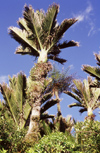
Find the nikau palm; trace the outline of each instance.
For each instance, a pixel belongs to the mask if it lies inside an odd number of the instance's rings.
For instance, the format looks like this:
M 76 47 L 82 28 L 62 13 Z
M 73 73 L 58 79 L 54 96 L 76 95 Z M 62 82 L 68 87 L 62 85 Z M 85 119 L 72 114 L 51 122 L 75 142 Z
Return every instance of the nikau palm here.
M 77 46 L 80 45 L 76 42 L 72 41 L 64 41 L 63 43 L 59 43 L 59 41 L 62 37 L 66 30 L 78 20 L 74 19 L 66 19 L 60 24 L 62 25 L 58 25 L 56 18 L 59 11 L 59 5 L 55 4 L 51 5 L 53 6 L 50 6 L 46 14 L 43 10 L 38 10 L 35 12 L 31 5 L 29 7 L 25 5 L 24 13 L 23 14 L 23 18 L 19 18 L 18 24 L 20 27 L 20 29 L 16 27 L 10 27 L 9 30 L 9 34 L 17 41 L 22 45 L 18 47 L 16 51 L 16 54 L 23 54 L 21 55 L 28 54 L 36 57 L 40 57 L 38 59 L 38 63 L 41 62 L 47 62 L 48 59 L 51 59 L 63 64 L 67 60 L 59 58 L 58 56 L 61 51 L 60 49 L 64 49 L 64 48 L 73 46 Z
M 93 82 L 91 78 L 92 77 L 88 77 L 88 80 L 84 79 L 82 83 L 80 80 L 74 80 L 74 83 L 76 88 L 72 88 L 72 90 L 73 92 L 66 91 L 63 93 L 65 93 L 72 97 L 76 100 L 79 101 L 74 103 L 73 103 L 68 106 L 70 107 L 76 107 L 74 106 L 83 107 L 79 110 L 82 114 L 85 111 L 87 111 L 88 116 L 91 117 L 92 117 L 93 113 L 93 109 L 94 110 L 100 106 L 100 88 L 91 87 L 92 82 Z
M 9 34 L 21 45 L 16 49 L 16 54 L 21 54 L 23 55 L 28 54 L 33 56 L 38 57 L 38 63 L 31 70 L 30 75 L 28 79 L 27 96 L 28 94 L 29 104 L 30 104 L 32 108 L 31 112 L 29 128 L 28 132 L 26 136 L 26 140 L 28 137 L 31 141 L 31 137 L 37 139 L 38 137 L 36 133 L 40 132 L 39 131 L 39 123 L 41 114 L 46 110 L 58 102 L 60 102 L 58 98 L 54 99 L 50 99 L 52 96 L 52 92 L 46 92 L 46 91 L 48 84 L 53 80 L 48 80 L 47 78 L 47 74 L 52 70 L 52 66 L 48 61 L 48 59 L 52 59 L 62 64 L 67 61 L 66 60 L 58 57 L 62 49 L 73 46 L 77 46 L 79 45 L 77 42 L 73 41 L 64 41 L 63 43 L 59 43 L 62 37 L 68 28 L 74 24 L 77 20 L 75 19 L 66 19 L 60 24 L 62 25 L 58 25 L 56 18 L 59 11 L 59 5 L 55 4 L 54 4 L 52 5 L 51 5 L 46 13 L 45 14 L 43 10 L 38 10 L 35 12 L 31 5 L 29 8 L 26 4 L 24 10 L 23 14 L 23 18 L 19 18 L 18 24 L 20 28 L 14 27 L 10 27 L 9 30 Z M 44 102 L 47 100 L 46 104 Z M 43 107 L 40 106 L 43 105 Z
M 15 124 L 17 129 L 22 129 L 25 125 L 27 121 L 29 114 L 31 110 L 31 108 L 28 102 L 27 101 L 26 86 L 27 86 L 26 77 L 23 73 L 19 73 L 17 77 L 13 76 L 12 79 L 10 76 L 9 79 L 9 87 L 6 83 L 0 84 L 1 92 L 3 96 L 5 101 L 4 104 L 6 105 L 4 105 L 5 107 L 8 111 Z

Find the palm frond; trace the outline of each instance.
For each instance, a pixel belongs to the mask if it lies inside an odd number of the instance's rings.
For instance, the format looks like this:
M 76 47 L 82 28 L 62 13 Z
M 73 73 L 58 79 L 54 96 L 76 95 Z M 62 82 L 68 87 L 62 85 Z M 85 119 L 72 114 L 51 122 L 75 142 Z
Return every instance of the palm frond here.
M 80 98 L 76 95 L 73 93 L 69 91 L 64 91 L 64 93 L 68 94 L 70 96 L 78 101 L 80 101 L 78 102 L 82 104 L 84 102 L 80 99 L 82 98 Z
M 72 107 L 78 106 L 79 107 L 85 107 L 83 106 L 82 105 L 82 104 L 78 102 L 74 103 L 73 103 L 67 106 L 71 108 Z
M 88 108 L 83 108 L 78 111 L 81 113 L 82 113 L 88 110 L 86 109 Z
M 57 43 L 59 39 L 60 40 L 62 38 L 63 34 L 67 31 L 69 27 L 73 25 L 77 20 L 75 19 L 65 19 L 61 24 L 60 26 L 59 26 L 55 29 L 56 33 L 54 36 L 54 40 L 53 38 L 54 43 Z
M 9 86 L 6 85 L 8 84 L 4 84 L 0 85 L 1 89 L 1 92 L 5 101 L 5 105 L 9 111 L 13 119 L 17 126 L 17 127 L 22 128 L 23 128 L 25 124 L 29 114 L 31 110 L 31 108 L 28 102 L 27 103 L 26 87 L 26 77 L 22 72 L 18 74 L 16 78 L 16 76 L 13 76 L 12 79 L 9 75 Z
M 59 43 L 58 46 L 61 50 L 62 49 L 69 47 L 75 46 L 79 46 L 79 43 L 74 41 L 74 40 L 70 41 L 64 41 L 63 43 Z
M 31 55 L 36 57 L 40 56 L 38 55 L 40 54 L 33 49 L 29 47 L 25 47 L 25 48 L 21 46 L 19 46 L 16 50 L 15 54 L 27 55 L 25 54 Z
M 59 99 L 51 99 L 51 100 L 46 102 L 41 108 L 40 113 L 42 114 L 43 113 L 51 107 L 58 103 L 59 101 Z
M 19 18 L 18 22 L 17 22 L 19 26 L 22 30 L 24 30 L 28 31 L 29 34 L 31 31 L 28 27 L 26 23 L 24 18 Z
M 48 58 L 49 59 L 51 59 L 62 64 L 63 64 L 68 60 L 62 59 L 64 58 L 59 58 L 53 55 L 49 55 Z
M 100 67 L 100 53 L 98 54 L 94 53 L 96 54 L 94 54 L 97 61 L 97 63 Z
M 42 33 L 43 33 L 40 20 L 39 21 L 38 11 L 34 12 L 34 8 L 33 10 L 32 6 L 29 6 L 29 7 L 26 5 L 25 4 L 24 11 L 23 15 L 28 27 L 32 32 L 32 37 L 30 38 L 34 38 L 35 37 L 40 48 L 41 51 L 43 48 L 41 38 Z
M 47 14 L 46 12 L 42 25 L 43 30 L 45 31 L 46 37 L 47 37 L 51 34 L 52 34 L 55 27 L 57 23 L 57 22 L 56 18 L 59 11 L 59 5 L 55 4 L 51 5 L 48 9 Z
M 100 80 L 100 68 L 98 67 L 94 67 L 87 65 L 83 65 L 83 66 L 82 70 L 94 77 L 98 80 Z
M 13 39 L 14 38 L 17 42 L 19 42 L 23 48 L 27 48 L 25 47 L 29 48 L 28 47 L 32 49 L 33 53 L 34 51 L 36 55 L 37 53 L 35 52 L 38 52 L 39 54 L 39 52 L 35 43 L 36 42 L 32 43 L 34 42 L 28 39 L 28 33 L 24 30 L 22 30 L 16 27 L 10 27 L 9 29 L 9 33 Z M 18 52 L 17 50 L 16 53 Z M 24 54 L 23 52 L 22 54 Z
M 42 100 L 41 99 L 42 104 L 48 100 L 52 97 L 52 92 L 51 92 L 44 94 Z
M 17 103 L 14 104 L 14 100 L 15 98 L 13 92 L 10 88 L 8 88 L 7 84 L 3 83 L 4 84 L 0 85 L 1 91 L 1 95 L 2 93 L 3 97 L 6 102 L 7 107 L 9 110 L 13 119 L 15 122 L 18 128 L 18 112 Z

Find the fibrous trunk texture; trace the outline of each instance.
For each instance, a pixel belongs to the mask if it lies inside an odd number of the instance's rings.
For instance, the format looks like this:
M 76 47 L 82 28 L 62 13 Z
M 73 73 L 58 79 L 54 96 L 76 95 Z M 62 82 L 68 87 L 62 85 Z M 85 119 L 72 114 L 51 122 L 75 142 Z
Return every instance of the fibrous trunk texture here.
M 40 112 L 42 101 L 42 96 L 44 92 L 46 87 L 45 85 L 46 79 L 48 72 L 52 69 L 52 65 L 48 62 L 49 63 L 38 63 L 31 69 L 30 74 L 28 85 L 28 96 L 29 102 L 32 108 L 31 111 L 31 113 L 29 127 L 28 131 L 26 135 L 25 140 L 29 142 L 31 141 L 35 141 L 38 140 L 39 128 L 40 114 L 41 116 Z

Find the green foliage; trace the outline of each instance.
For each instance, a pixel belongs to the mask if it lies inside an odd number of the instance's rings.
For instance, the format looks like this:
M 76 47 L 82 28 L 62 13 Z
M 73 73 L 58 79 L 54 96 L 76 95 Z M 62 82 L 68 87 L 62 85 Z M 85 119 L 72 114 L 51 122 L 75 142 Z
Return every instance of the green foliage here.
M 93 77 L 95 77 L 99 82 L 100 80 L 100 53 L 98 54 L 95 53 L 94 56 L 95 54 L 95 58 L 97 61 L 97 65 L 99 66 L 95 67 L 88 65 L 83 65 L 83 66 L 82 70 L 89 74 Z
M 81 146 L 81 150 L 85 153 L 85 152 L 88 153 L 99 153 L 100 151 L 100 122 L 98 121 L 94 121 L 94 120 L 92 121 L 88 120 L 88 118 L 83 122 L 77 122 L 75 126 L 75 131 L 76 139 L 77 143 Z
M 55 95 L 57 99 L 57 94 L 59 94 L 59 96 L 62 92 L 66 90 L 66 91 L 70 91 L 73 86 L 73 82 L 72 82 L 74 78 L 74 75 L 69 75 L 69 71 L 70 67 L 69 67 L 66 69 L 62 71 L 61 71 L 55 66 L 53 66 L 53 70 L 50 72 L 48 76 L 52 78 L 52 80 L 49 86 L 49 88 L 53 91 L 53 95 Z
M 0 153 L 7 153 L 7 150 L 3 149 L 1 150 L 0 148 Z
M 58 54 L 59 55 L 61 51 L 59 50 L 68 47 L 74 46 L 78 46 L 78 43 L 73 41 L 68 41 L 70 42 L 65 41 L 62 43 L 58 43 L 62 37 L 63 35 L 69 28 L 71 26 L 78 20 L 76 19 L 65 19 L 59 26 L 56 18 L 59 11 L 59 5 L 55 4 L 54 4 L 49 7 L 47 12 L 45 14 L 43 10 L 37 10 L 36 13 L 30 4 L 29 8 L 27 5 L 25 5 L 23 14 L 23 18 L 20 18 L 18 22 L 18 24 L 20 28 L 14 27 L 10 27 L 9 30 L 9 34 L 21 45 L 17 48 L 16 53 L 19 54 L 23 54 L 21 55 L 28 54 L 37 57 L 39 56 L 38 61 L 38 63 L 45 62 L 43 63 L 47 62 L 48 59 L 51 59 L 56 61 L 62 64 L 67 61 L 64 59 L 58 58 Z
M 56 133 L 52 133 L 49 135 L 45 136 L 36 144 L 35 145 L 33 149 L 34 150 L 33 153 L 39 153 L 37 152 L 42 153 L 49 153 L 47 152 L 52 153 L 59 153 L 63 152 L 62 153 L 66 152 L 71 153 L 74 151 L 78 150 L 78 146 L 76 145 L 75 140 L 72 136 L 64 133 L 58 132 L 54 132 Z
M 93 114 L 93 110 L 94 110 L 100 106 L 99 95 L 100 97 L 100 88 L 95 87 L 97 88 L 91 86 L 92 82 L 93 82 L 91 77 L 88 77 L 87 80 L 85 78 L 82 83 L 80 80 L 74 80 L 75 87 L 73 89 L 72 87 L 72 92 L 69 91 L 65 92 L 67 94 L 76 100 L 78 101 L 76 102 L 75 102 L 69 105 L 69 107 L 72 107 L 77 106 L 82 108 L 79 110 L 82 114 L 85 110 L 86 111 L 88 112 L 88 116 L 94 115 Z
M 9 87 L 6 83 L 0 84 L 1 90 L 1 92 L 5 101 L 4 104 L 4 106 L 6 109 L 8 111 L 3 114 L 7 116 L 6 113 L 9 112 L 10 118 L 11 116 L 14 122 L 15 122 L 15 126 L 20 129 L 24 127 L 28 117 L 31 108 L 27 101 L 26 87 L 27 85 L 26 81 L 26 77 L 23 73 L 19 73 L 17 76 L 13 76 L 12 79 L 9 75 Z
M 24 153 L 25 149 L 26 151 L 27 145 L 28 144 L 25 144 L 23 140 L 24 140 L 25 133 L 26 133 L 24 129 L 19 131 L 18 132 L 17 127 L 16 129 L 13 123 L 15 123 L 11 121 L 13 120 L 8 121 L 6 120 L 2 117 L 0 119 L 0 149 L 5 151 L 8 150 L 8 152 L 6 153 L 18 153 L 20 151 L 23 153 Z

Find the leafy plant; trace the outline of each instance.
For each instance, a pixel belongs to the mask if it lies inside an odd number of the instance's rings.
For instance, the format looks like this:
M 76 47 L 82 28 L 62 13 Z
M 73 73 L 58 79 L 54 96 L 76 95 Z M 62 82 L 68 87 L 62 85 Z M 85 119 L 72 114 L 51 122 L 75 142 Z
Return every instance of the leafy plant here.
M 9 115 L 13 120 L 15 124 L 15 125 L 18 129 L 22 129 L 25 125 L 27 121 L 31 108 L 28 102 L 27 101 L 27 96 L 26 92 L 27 82 L 26 77 L 23 73 L 19 73 L 17 76 L 13 76 L 12 79 L 9 75 L 9 87 L 6 83 L 0 84 L 1 91 L 1 95 L 2 94 L 5 101 L 4 103 L 3 101 L 3 107 L 7 108 L 6 109 L 5 113 L 3 114 L 7 116 L 7 112 Z M 1 103 L 0 105 L 2 105 Z
M 73 136 L 67 134 L 66 132 L 66 134 L 61 132 L 53 132 L 55 133 L 51 133 L 50 135 L 45 136 L 36 144 L 35 145 L 33 149 L 34 150 L 33 153 L 39 153 L 37 152 L 42 153 L 49 153 L 47 152 L 54 153 L 59 153 L 63 152 L 62 153 L 66 152 L 67 153 L 71 153 L 75 151 L 78 151 L 78 146 L 76 145 L 74 137 L 71 137 Z
M 94 87 L 91 86 L 92 82 L 92 81 L 91 77 L 88 77 L 87 81 L 85 78 L 82 83 L 80 80 L 74 80 L 75 87 L 73 89 L 72 87 L 72 92 L 68 91 L 63 92 L 67 94 L 70 96 L 76 100 L 77 100 L 77 102 L 70 104 L 69 107 L 81 107 L 81 109 L 79 110 L 82 114 L 85 110 L 86 112 L 87 110 L 88 116 L 89 117 L 92 119 L 96 116 L 93 114 L 93 110 L 94 110 L 100 106 L 100 102 L 99 98 L 100 94 L 100 88 Z
M 76 139 L 77 143 L 81 145 L 81 150 L 84 152 L 89 153 L 93 153 L 91 152 L 95 153 L 99 153 L 100 151 L 100 122 L 98 121 L 94 121 L 86 120 L 83 122 L 77 122 L 75 126 L 75 131 Z

